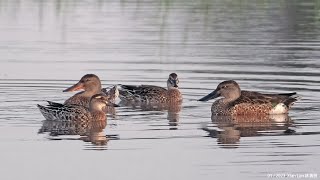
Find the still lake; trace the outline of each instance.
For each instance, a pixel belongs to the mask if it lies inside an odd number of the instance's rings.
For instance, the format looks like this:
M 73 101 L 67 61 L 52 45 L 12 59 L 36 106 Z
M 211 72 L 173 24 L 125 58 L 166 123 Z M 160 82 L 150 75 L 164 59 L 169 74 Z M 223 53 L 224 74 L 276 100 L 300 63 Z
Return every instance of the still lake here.
M 320 176 L 320 141 L 319 137 L 320 129 L 319 111 L 320 105 L 320 2 L 311 0 L 301 1 L 282 0 L 276 1 L 220 1 L 164 0 L 156 1 L 50 0 L 46 1 L 30 0 L 0 0 L 0 160 L 0 178 L 9 180 L 34 179 L 80 179 L 135 179 L 139 180 L 160 179 L 211 179 L 215 178 L 232 179 L 267 179 L 269 175 L 284 174 L 293 175 L 310 174 Z M 45 100 L 62 102 L 74 93 L 63 93 L 62 90 L 77 82 L 84 74 L 93 73 L 100 77 L 104 87 L 116 84 L 151 84 L 165 87 L 168 76 L 171 72 L 177 72 L 180 82 L 180 88 L 184 98 L 182 108 L 172 115 L 166 111 L 148 111 L 126 107 L 118 107 L 116 116 L 108 116 L 108 125 L 92 137 L 81 137 L 76 135 L 58 136 L 43 131 L 44 119 L 35 104 L 45 104 Z M 258 124 L 220 124 L 211 120 L 210 108 L 213 101 L 203 103 L 196 100 L 212 91 L 222 80 L 235 79 L 243 89 L 264 92 L 296 92 L 303 98 L 293 106 L 289 115 L 290 121 L 286 123 Z

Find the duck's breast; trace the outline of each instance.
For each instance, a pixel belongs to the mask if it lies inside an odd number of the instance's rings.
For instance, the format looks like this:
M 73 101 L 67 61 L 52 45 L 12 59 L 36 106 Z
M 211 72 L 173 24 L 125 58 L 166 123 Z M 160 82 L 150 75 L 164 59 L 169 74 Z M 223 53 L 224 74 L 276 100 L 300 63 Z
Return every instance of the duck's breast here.
M 172 102 L 179 102 L 183 100 L 181 92 L 177 89 L 171 89 L 167 91 L 167 101 Z

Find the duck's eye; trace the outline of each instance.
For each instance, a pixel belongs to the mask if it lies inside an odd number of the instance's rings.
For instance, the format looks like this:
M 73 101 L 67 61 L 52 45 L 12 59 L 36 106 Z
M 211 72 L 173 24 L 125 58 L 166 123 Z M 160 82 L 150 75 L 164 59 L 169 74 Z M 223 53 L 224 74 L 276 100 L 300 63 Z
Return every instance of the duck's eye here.
M 222 86 L 222 89 L 227 88 L 227 86 Z

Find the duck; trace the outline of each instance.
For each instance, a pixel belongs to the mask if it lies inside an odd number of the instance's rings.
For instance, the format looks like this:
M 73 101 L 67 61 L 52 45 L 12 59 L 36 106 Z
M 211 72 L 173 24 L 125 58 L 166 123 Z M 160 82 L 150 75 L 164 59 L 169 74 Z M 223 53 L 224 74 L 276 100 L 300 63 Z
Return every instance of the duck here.
M 179 82 L 178 75 L 175 73 L 171 73 L 168 78 L 167 83 L 167 89 L 166 89 L 162 87 L 151 85 L 118 85 L 120 86 L 119 91 L 119 97 L 121 101 L 147 104 L 172 103 L 182 102 L 183 98 L 178 86 Z
M 101 93 L 93 95 L 90 99 L 89 106 L 89 108 L 85 106 L 76 104 L 62 104 L 54 102 L 48 102 L 48 105 L 44 106 L 38 104 L 37 106 L 42 114 L 45 118 L 46 120 L 57 121 L 68 122 L 72 122 L 78 124 L 87 124 L 88 121 L 106 121 L 106 116 L 104 111 L 102 110 L 107 106 L 119 107 L 118 106 L 118 105 L 108 102 L 109 101 L 109 97 Z
M 80 92 L 79 92 L 74 95 L 66 100 L 64 103 L 65 105 L 76 104 L 84 106 L 89 107 L 89 103 L 92 96 L 96 94 L 103 93 L 109 97 L 109 102 L 113 102 L 114 103 L 116 98 L 117 98 L 119 93 L 117 87 L 118 86 L 116 86 L 108 91 L 106 88 L 102 89 L 101 87 L 101 83 L 100 79 L 97 75 L 93 74 L 85 74 L 79 81 L 79 82 L 64 90 L 62 91 L 65 92 L 71 92 L 81 90 L 85 90 Z
M 296 92 L 289 93 L 273 94 L 265 94 L 257 92 L 251 91 L 247 91 L 241 90 L 239 85 L 236 81 L 232 80 L 228 80 L 220 83 L 214 91 L 198 100 L 201 101 L 206 101 L 220 97 L 223 97 L 212 103 L 211 110 L 212 115 L 247 115 L 270 114 L 287 114 L 294 103 L 295 102 L 300 99 Z

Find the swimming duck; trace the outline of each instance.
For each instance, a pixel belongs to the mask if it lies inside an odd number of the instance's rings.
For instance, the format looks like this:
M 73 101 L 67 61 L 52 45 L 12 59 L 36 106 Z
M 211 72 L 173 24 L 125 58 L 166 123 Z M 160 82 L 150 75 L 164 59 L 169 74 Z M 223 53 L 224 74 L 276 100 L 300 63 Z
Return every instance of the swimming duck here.
M 85 90 L 76 94 L 65 101 L 64 104 L 75 104 L 82 105 L 88 107 L 89 107 L 89 103 L 92 96 L 99 93 L 103 93 L 107 94 L 109 98 L 109 102 L 114 102 L 117 97 L 119 93 L 117 87 L 118 86 L 116 86 L 109 91 L 105 89 L 101 89 L 101 82 L 98 76 L 97 76 L 93 74 L 85 74 L 79 81 L 79 82 L 68 88 L 63 91 L 64 92 L 69 92 L 81 90 Z
M 99 94 L 93 95 L 90 100 L 89 107 L 89 108 L 82 105 L 72 104 L 70 105 L 66 104 L 62 104 L 53 102 L 49 102 L 49 105 L 45 106 L 39 105 L 40 104 L 37 105 L 41 113 L 42 113 L 46 120 L 59 121 L 74 122 L 78 122 L 79 124 L 86 123 L 89 121 L 102 121 L 106 120 L 106 116 L 104 111 L 102 110 L 107 106 L 112 106 L 117 107 L 117 105 L 108 102 L 109 98 L 110 97 L 103 95 L 105 94 Z
M 171 73 L 167 81 L 167 89 L 158 86 L 148 85 L 141 85 L 137 86 L 131 85 L 120 85 L 119 94 L 120 99 L 123 101 L 129 101 L 134 102 L 151 104 L 152 103 L 168 103 L 181 102 L 182 100 L 182 95 L 179 90 L 178 85 L 179 81 L 178 77 L 176 73 Z
M 300 98 L 294 93 L 272 94 L 264 94 L 256 92 L 250 91 L 242 91 L 238 83 L 232 80 L 221 82 L 213 92 L 202 98 L 198 101 L 207 101 L 221 96 L 223 98 L 215 101 L 212 105 L 211 110 L 212 114 L 217 115 L 235 115 L 270 114 L 283 114 L 287 113 L 295 101 L 296 101 Z

